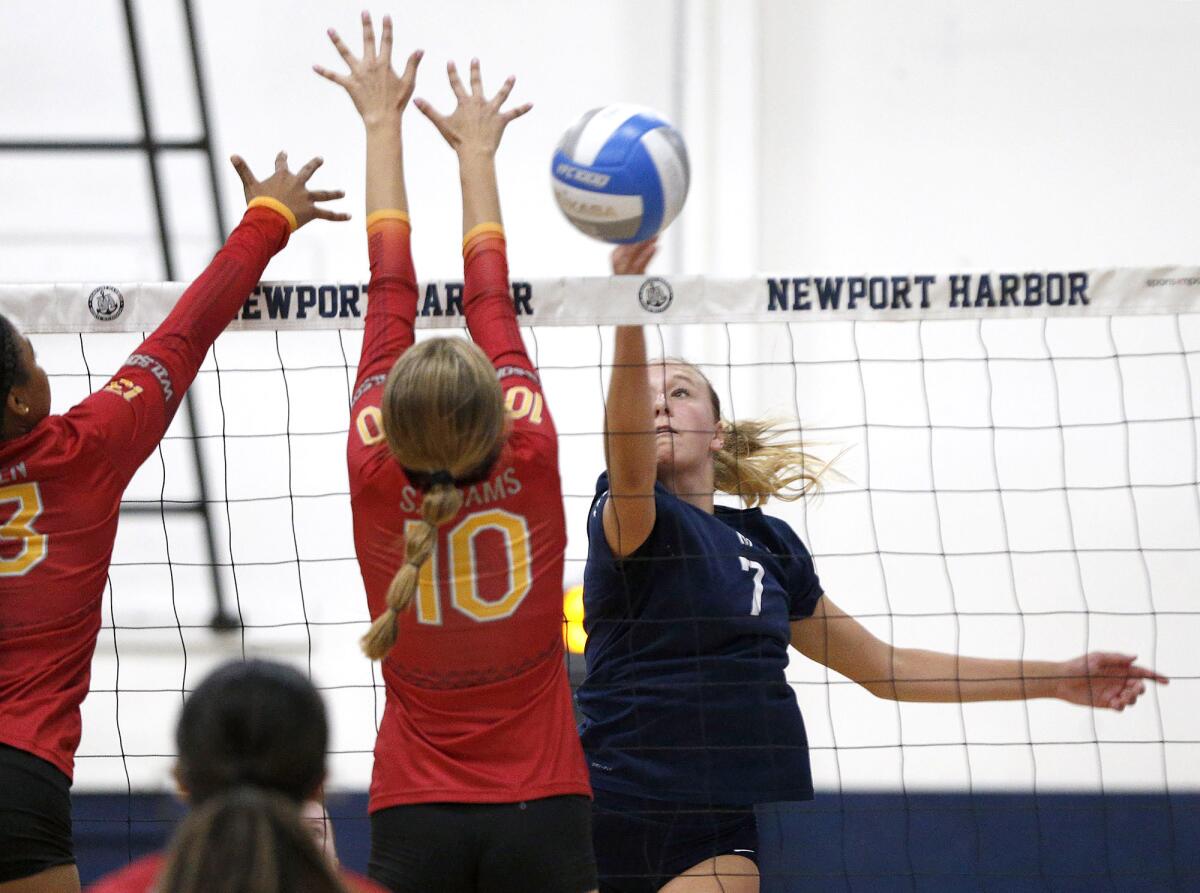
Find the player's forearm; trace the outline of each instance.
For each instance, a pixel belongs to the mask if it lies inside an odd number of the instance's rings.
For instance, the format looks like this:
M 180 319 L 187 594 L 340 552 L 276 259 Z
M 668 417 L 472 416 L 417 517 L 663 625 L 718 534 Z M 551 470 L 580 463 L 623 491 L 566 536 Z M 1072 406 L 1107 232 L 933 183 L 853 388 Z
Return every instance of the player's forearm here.
M 532 370 L 519 329 L 512 297 L 509 288 L 505 237 L 492 227 L 486 227 L 468 240 L 464 247 L 464 312 L 471 337 L 484 351 L 497 369 L 512 365 Z
M 654 409 L 646 379 L 646 349 L 643 331 L 640 326 L 618 326 L 615 331 L 615 344 L 610 382 L 605 408 L 605 445 L 607 462 L 614 495 L 620 495 L 622 481 L 649 479 L 652 485 L 655 465 Z
M 480 224 L 489 223 L 502 224 L 501 213 L 493 151 L 463 146 L 458 151 L 463 210 L 463 231 L 464 237 Z
M 396 210 L 408 213 L 408 208 L 403 166 L 403 154 L 401 132 L 401 115 L 395 114 L 373 121 L 366 126 L 366 209 L 367 215 L 380 210 Z
M 290 225 L 281 214 L 266 208 L 249 208 L 241 222 L 202 274 L 189 286 L 168 316 L 138 350 L 166 364 L 173 380 L 173 390 L 180 394 L 194 376 L 211 345 L 232 319 L 261 276 L 271 257 L 285 246 L 290 233 Z
M 368 304 L 356 391 L 366 379 L 384 375 L 399 355 L 413 343 L 417 295 L 410 243 L 410 226 L 406 219 L 387 215 L 375 218 L 368 228 L 368 240 L 371 277 L 368 293 Z
M 1059 679 L 1063 676 L 1063 669 L 1057 662 L 1008 660 L 964 657 L 946 653 L 915 649 L 892 648 L 890 664 L 877 669 L 874 679 L 861 680 L 862 684 L 879 697 L 902 701 L 933 702 L 956 702 L 1029 699 L 1055 696 Z

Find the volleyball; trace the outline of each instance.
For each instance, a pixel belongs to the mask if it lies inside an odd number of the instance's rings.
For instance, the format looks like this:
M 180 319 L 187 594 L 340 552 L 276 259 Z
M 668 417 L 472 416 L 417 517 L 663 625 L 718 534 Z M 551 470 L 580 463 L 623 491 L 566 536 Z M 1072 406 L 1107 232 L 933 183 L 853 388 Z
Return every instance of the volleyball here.
M 689 168 L 686 146 L 680 133 L 659 113 L 637 105 L 615 104 L 591 110 L 563 134 L 552 160 L 552 184 L 557 203 L 569 221 L 586 235 L 612 243 L 631 243 L 648 239 L 665 229 L 681 211 L 689 187 Z

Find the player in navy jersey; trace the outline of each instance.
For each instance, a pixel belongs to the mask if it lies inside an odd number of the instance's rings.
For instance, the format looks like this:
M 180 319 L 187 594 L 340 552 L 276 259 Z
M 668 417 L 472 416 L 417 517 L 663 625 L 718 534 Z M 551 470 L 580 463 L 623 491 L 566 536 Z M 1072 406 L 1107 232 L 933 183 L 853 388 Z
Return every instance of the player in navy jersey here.
M 484 95 L 478 61 L 471 63 L 469 87 L 448 67 L 458 107 L 445 117 L 420 99 L 416 103 L 458 155 L 463 207 L 464 284 L 461 305 L 472 340 L 445 336 L 413 344 L 417 294 L 411 255 L 401 147 L 401 118 L 413 89 L 420 53 L 413 53 L 400 77 L 391 70 L 392 25 L 386 17 L 378 50 L 370 16 L 363 15 L 363 57 L 357 58 L 330 32 L 349 73 L 320 72 L 347 90 L 366 127 L 368 239 L 371 278 L 362 352 L 352 402 L 347 451 L 356 551 L 374 624 L 362 643 L 367 654 L 381 661 L 387 699 L 376 742 L 371 792 L 371 877 L 396 891 L 578 893 L 596 887 L 587 774 L 573 716 L 561 635 L 563 556 L 566 538 L 554 424 L 518 328 L 509 286 L 494 157 L 507 124 L 530 108 L 502 109 L 513 85 L 511 77 L 491 99 Z
M 36 360 L 32 344 L 5 317 L 0 317 L 0 626 L 0 891 L 7 893 L 72 891 L 80 888 L 72 850 L 69 796 L 74 756 L 81 734 L 80 706 L 88 691 L 91 661 L 101 623 L 102 597 L 116 534 L 120 499 L 132 476 L 159 443 L 211 344 L 235 315 L 273 255 L 284 247 L 292 231 L 313 219 L 348 219 L 318 205 L 343 193 L 309 190 L 307 183 L 322 161 L 315 158 L 293 175 L 281 151 L 271 177 L 259 183 L 239 156 L 232 159 L 250 204 L 242 220 L 202 275 L 188 288 L 168 317 L 102 388 L 63 415 L 50 414 L 50 381 Z
M 878 639 L 824 596 L 810 554 L 787 524 L 756 507 L 771 497 L 793 498 L 818 483 L 820 470 L 799 444 L 778 443 L 764 422 L 723 422 L 717 395 L 698 368 L 680 360 L 648 362 L 641 327 L 618 327 L 605 420 L 607 471 L 599 480 L 589 520 L 589 551 L 584 580 L 587 678 L 578 691 L 582 734 L 594 791 L 594 838 L 602 892 L 751 893 L 758 890 L 756 803 L 810 799 L 813 791 L 804 726 L 794 693 L 785 679 L 788 644 L 883 698 L 916 701 L 969 701 L 1054 697 L 1079 704 L 1120 710 L 1136 701 L 1148 680 L 1167 681 L 1124 654 L 1093 653 L 1065 662 L 993 660 L 894 647 Z M 613 256 L 614 274 L 643 274 L 656 246 L 651 242 L 617 248 Z M 740 496 L 751 508 L 736 510 L 714 505 L 714 489 Z

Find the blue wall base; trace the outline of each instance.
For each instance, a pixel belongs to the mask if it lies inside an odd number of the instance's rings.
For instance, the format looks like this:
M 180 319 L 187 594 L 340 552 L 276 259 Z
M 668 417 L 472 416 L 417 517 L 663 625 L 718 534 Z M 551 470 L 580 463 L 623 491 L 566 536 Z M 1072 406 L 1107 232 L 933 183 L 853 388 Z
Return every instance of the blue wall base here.
M 1166 891 L 1200 891 L 1200 795 L 1133 795 L 921 794 L 820 792 L 810 803 L 773 804 L 759 809 L 762 893 L 799 893 L 836 891 L 847 893 L 956 893 L 960 891 L 1007 893 L 1068 893 Z M 79 869 L 85 884 L 141 855 L 163 848 L 183 808 L 166 795 L 83 794 L 74 796 L 74 832 Z M 370 846 L 365 794 L 331 795 L 328 806 L 334 818 L 340 858 L 351 869 L 364 871 Z

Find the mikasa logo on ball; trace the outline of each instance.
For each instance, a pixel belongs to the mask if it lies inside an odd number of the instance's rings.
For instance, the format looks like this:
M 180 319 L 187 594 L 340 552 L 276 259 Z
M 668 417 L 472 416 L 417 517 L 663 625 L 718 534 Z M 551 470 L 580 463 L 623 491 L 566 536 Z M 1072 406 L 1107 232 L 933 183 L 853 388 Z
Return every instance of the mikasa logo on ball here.
M 112 286 L 100 286 L 92 291 L 88 298 L 88 308 L 95 319 L 103 321 L 110 321 L 118 317 L 123 310 L 124 302 L 122 293 L 116 288 Z
M 673 299 L 673 293 L 669 283 L 660 278 L 655 277 L 646 280 L 639 289 L 638 295 L 641 306 L 646 310 L 653 313 L 661 313 L 669 307 Z

